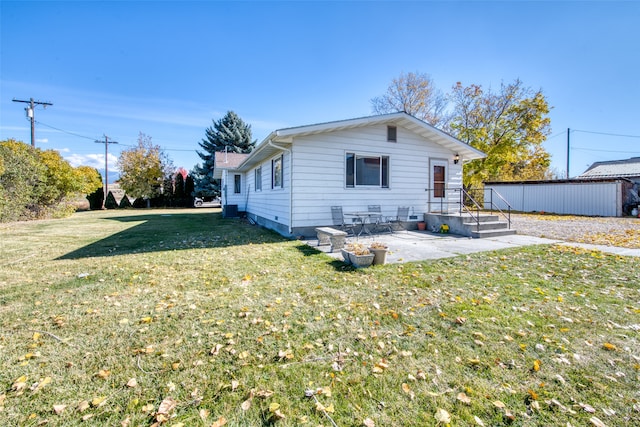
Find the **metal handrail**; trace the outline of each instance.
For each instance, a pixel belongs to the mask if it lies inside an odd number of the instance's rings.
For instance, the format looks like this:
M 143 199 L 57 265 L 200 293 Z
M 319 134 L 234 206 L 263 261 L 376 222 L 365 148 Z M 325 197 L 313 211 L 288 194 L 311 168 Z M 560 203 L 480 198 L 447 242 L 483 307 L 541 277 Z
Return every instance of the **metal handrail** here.
M 458 212 L 460 216 L 464 213 L 468 214 L 475 223 L 478 232 L 480 229 L 480 212 L 486 210 L 472 195 L 471 192 L 463 188 L 454 188 L 456 189 L 446 188 L 445 194 L 451 191 L 459 193 L 458 202 L 453 202 L 445 201 L 446 197 L 440 198 L 440 212 L 444 212 L 444 205 L 457 204 L 459 208 Z M 483 197 L 485 207 L 489 206 L 489 212 L 493 215 L 494 211 L 506 219 L 509 229 L 511 229 L 511 215 L 512 207 L 495 189 L 490 188 L 477 191 L 484 191 L 483 196 L 489 191 L 489 200 L 487 204 L 486 197 Z M 505 210 L 501 209 L 494 201 L 494 193 L 498 199 L 506 206 Z M 427 192 L 436 191 L 429 188 Z

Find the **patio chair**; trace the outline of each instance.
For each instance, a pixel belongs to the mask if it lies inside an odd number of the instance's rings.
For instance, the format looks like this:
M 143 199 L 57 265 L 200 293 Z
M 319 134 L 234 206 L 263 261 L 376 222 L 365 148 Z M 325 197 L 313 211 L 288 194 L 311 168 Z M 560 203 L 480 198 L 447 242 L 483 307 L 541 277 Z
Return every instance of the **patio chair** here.
M 368 205 L 368 212 L 373 213 L 379 213 L 379 215 L 372 216 L 371 219 L 375 229 L 377 230 L 381 230 L 387 229 L 391 233 L 393 233 L 393 228 L 391 222 L 387 218 L 383 216 L 380 205 Z
M 346 222 L 344 216 L 343 211 L 341 206 L 331 206 L 333 226 L 353 235 L 355 235 L 355 228 L 354 224 L 350 224 Z
M 397 223 L 400 229 L 405 229 L 405 226 L 403 224 L 407 221 L 409 213 L 409 207 L 398 207 L 396 217 L 393 217 L 389 218 L 389 221 L 392 225 Z

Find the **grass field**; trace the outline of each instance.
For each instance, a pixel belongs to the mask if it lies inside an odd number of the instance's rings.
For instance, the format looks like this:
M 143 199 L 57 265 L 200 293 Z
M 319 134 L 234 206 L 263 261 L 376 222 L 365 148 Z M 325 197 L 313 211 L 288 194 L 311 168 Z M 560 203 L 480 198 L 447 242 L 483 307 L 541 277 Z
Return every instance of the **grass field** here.
M 0 225 L 0 426 L 256 426 L 267 425 L 290 426 L 474 426 L 640 426 L 640 260 L 557 246 L 540 246 L 416 263 L 384 265 L 356 271 L 307 246 L 237 220 L 222 219 L 218 210 L 175 210 L 82 212 L 67 219 Z

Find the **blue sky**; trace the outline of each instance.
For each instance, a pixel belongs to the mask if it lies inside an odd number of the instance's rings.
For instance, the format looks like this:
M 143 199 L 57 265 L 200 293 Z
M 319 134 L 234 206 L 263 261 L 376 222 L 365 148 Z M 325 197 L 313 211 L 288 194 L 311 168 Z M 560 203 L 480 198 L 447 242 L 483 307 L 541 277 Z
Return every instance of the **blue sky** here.
M 552 155 L 554 169 L 562 174 L 566 172 L 567 128 L 571 128 L 570 176 L 579 175 L 594 161 L 640 157 L 640 2 L 630 1 L 275 1 L 103 1 L 0 1 L 0 140 L 14 138 L 30 143 L 30 128 L 22 105 L 12 98 L 53 102 L 54 106 L 36 109 L 36 146 L 59 151 L 75 165 L 84 164 L 101 168 L 104 164 L 104 145 L 93 142 L 106 136 L 120 144 L 109 146 L 109 170 L 115 170 L 118 152 L 135 144 L 140 131 L 166 150 L 174 165 L 188 170 L 201 161 L 195 152 L 207 128 L 231 109 L 250 125 L 258 143 L 274 129 L 371 115 L 371 98 L 383 94 L 391 80 L 404 72 L 428 73 L 445 93 L 458 81 L 496 88 L 517 78 L 533 90 L 542 89 L 553 109 L 550 114 L 552 131 L 545 147 Z

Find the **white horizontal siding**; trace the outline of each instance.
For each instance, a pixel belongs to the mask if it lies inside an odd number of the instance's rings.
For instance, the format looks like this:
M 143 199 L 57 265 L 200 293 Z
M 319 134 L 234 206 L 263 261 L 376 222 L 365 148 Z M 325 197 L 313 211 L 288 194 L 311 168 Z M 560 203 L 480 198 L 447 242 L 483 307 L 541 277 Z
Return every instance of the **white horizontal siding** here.
M 418 136 L 399 127 L 397 143 L 386 142 L 387 127 L 383 125 L 296 138 L 293 144 L 293 171 L 295 178 L 293 189 L 293 227 L 304 227 L 331 224 L 331 206 L 338 205 L 343 207 L 343 211 L 366 210 L 368 205 L 373 204 L 381 205 L 384 215 L 395 215 L 398 206 L 408 206 L 412 208 L 411 214 L 421 214 L 427 210 L 429 195 L 425 190 L 429 187 L 429 158 L 436 158 L 448 160 L 453 158 L 453 153 L 436 144 L 431 143 Z M 389 156 L 390 175 L 389 180 L 390 188 L 345 188 L 345 152 Z M 448 173 L 448 187 L 461 187 L 461 166 L 449 162 Z
M 272 189 L 272 160 L 281 155 L 273 157 L 262 163 L 262 191 L 255 191 L 255 168 L 245 174 L 247 178 L 248 188 L 246 203 L 246 211 L 274 222 L 289 226 L 290 214 L 289 204 L 290 196 L 290 154 L 283 151 L 283 188 Z
M 492 184 L 486 188 L 492 188 L 502 195 L 514 210 L 526 212 L 541 211 L 553 213 L 595 216 L 620 216 L 622 205 L 622 191 L 621 184 L 616 182 L 586 182 L 584 183 L 568 183 L 518 184 L 510 184 L 506 185 Z M 506 204 L 494 197 L 494 202 L 502 209 L 506 208 Z M 485 207 L 489 208 L 488 192 L 485 192 Z

